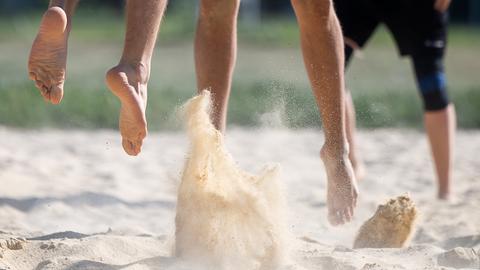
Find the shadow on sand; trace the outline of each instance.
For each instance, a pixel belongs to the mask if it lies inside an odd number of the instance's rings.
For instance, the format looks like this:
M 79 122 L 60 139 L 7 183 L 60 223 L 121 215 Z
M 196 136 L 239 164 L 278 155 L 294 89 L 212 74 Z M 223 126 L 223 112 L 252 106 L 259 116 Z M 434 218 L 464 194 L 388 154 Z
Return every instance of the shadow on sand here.
M 67 268 L 65 270 L 83 270 L 87 269 L 104 270 L 118 270 L 125 269 L 132 266 L 137 265 L 141 265 L 148 266 L 148 269 L 155 270 L 165 270 L 166 268 L 174 266 L 176 264 L 177 260 L 173 258 L 169 257 L 158 256 L 156 257 L 148 258 L 124 265 L 116 265 L 106 264 L 98 262 L 86 260 L 80 261 L 75 263 Z M 36 267 L 39 269 L 43 269 Z
M 174 209 L 175 205 L 175 202 L 166 200 L 145 201 L 137 202 L 129 202 L 107 194 L 91 192 L 85 192 L 78 194 L 69 196 L 62 198 L 44 197 L 40 198 L 36 197 L 20 199 L 6 198 L 0 198 L 0 206 L 7 205 L 26 213 L 36 207 L 55 202 L 61 202 L 73 207 L 82 205 L 99 206 L 106 206 L 119 204 L 134 208 L 150 207 Z

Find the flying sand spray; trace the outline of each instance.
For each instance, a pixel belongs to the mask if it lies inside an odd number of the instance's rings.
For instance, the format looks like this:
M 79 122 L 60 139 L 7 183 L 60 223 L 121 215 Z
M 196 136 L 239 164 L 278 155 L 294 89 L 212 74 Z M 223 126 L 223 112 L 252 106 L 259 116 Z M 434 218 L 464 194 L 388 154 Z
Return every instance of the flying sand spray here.
M 284 211 L 286 206 L 282 190 L 279 183 L 279 166 L 266 166 L 258 176 L 249 174 L 239 169 L 232 157 L 226 150 L 223 136 L 212 124 L 209 116 L 210 106 L 210 92 L 204 90 L 201 94 L 188 101 L 183 108 L 183 115 L 191 145 L 178 193 L 176 220 L 176 232 L 175 253 L 180 259 L 203 265 L 207 269 L 275 269 L 284 264 L 287 252 L 285 242 L 287 237 Z

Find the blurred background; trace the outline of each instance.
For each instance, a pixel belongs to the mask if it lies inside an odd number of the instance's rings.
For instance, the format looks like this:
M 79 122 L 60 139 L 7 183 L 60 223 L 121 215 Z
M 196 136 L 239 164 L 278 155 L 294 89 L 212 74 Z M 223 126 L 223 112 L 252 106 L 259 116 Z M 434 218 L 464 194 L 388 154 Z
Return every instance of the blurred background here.
M 124 30 L 123 1 L 115 0 L 97 0 L 81 1 L 73 23 L 73 29 L 70 37 L 65 96 L 60 106 L 47 105 L 28 78 L 26 68 L 29 51 L 42 15 L 49 1 L 27 0 L 0 0 L 0 125 L 24 128 L 117 128 L 119 103 L 104 86 L 104 72 L 117 63 L 122 50 Z M 304 69 L 299 46 L 298 29 L 288 0 L 243 0 L 239 26 L 239 51 L 229 110 L 229 121 L 230 125 L 255 126 L 270 124 L 282 124 L 293 128 L 314 127 L 320 126 L 318 114 Z M 361 56 L 353 60 L 347 75 L 347 87 L 352 91 L 357 109 L 358 125 L 365 128 L 384 127 L 421 127 L 422 119 L 421 101 L 418 97 L 409 59 L 399 59 L 393 40 L 384 28 L 380 28 Z M 159 39 L 153 61 L 149 95 L 148 119 L 151 130 L 170 129 L 176 126 L 172 120 L 175 108 L 196 92 L 192 45 L 195 29 L 197 0 L 171 0 L 161 28 Z M 480 128 L 480 0 L 454 0 L 450 11 L 451 22 L 447 60 L 447 71 L 450 95 L 457 106 L 459 126 L 463 128 Z

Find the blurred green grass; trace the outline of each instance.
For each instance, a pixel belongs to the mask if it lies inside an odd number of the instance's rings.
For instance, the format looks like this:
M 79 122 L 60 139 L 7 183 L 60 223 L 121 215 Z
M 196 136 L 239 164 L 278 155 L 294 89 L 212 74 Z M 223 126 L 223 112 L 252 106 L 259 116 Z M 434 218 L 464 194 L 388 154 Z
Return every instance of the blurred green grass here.
M 80 10 L 76 16 L 69 46 L 68 73 L 63 103 L 57 106 L 46 104 L 26 76 L 26 65 L 30 46 L 36 32 L 41 14 L 35 13 L 0 18 L 0 125 L 27 128 L 57 127 L 62 128 L 117 128 L 119 103 L 104 87 L 104 72 L 118 61 L 122 49 L 124 26 L 123 17 L 108 10 L 94 10 L 86 8 Z M 229 109 L 229 123 L 234 125 L 253 126 L 263 125 L 272 113 L 280 116 L 284 125 L 295 128 L 320 126 L 319 116 L 304 70 L 298 38 L 298 30 L 294 18 L 265 18 L 258 27 L 245 22 L 239 24 L 239 52 Z M 420 127 L 422 123 L 422 110 L 408 59 L 399 59 L 391 38 L 384 29 L 379 29 L 360 59 L 355 58 L 347 74 L 347 85 L 354 97 L 360 127 Z M 175 109 L 196 91 L 192 46 L 195 18 L 192 11 L 168 10 L 163 23 L 153 62 L 149 93 L 148 117 L 151 130 L 169 129 L 177 126 L 174 115 Z M 447 64 L 450 94 L 457 107 L 459 126 L 465 128 L 480 128 L 480 61 L 480 29 L 454 26 L 450 30 Z

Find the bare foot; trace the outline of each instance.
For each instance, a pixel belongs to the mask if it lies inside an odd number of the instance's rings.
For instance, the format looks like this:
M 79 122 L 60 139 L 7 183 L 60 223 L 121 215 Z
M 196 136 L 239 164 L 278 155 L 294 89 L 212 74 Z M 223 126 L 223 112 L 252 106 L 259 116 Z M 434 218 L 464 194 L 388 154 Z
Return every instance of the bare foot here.
M 59 104 L 63 96 L 63 88 L 65 79 L 66 65 L 68 32 L 67 25 L 67 17 L 64 11 L 58 7 L 51 7 L 45 13 L 41 22 L 38 33 L 32 46 L 28 64 L 29 76 L 31 80 L 35 81 L 35 85 L 40 91 L 45 100 L 55 104 Z
M 143 140 L 147 134 L 147 125 L 145 113 L 147 100 L 147 88 L 148 72 L 144 65 L 140 64 L 134 65 L 120 64 L 109 70 L 106 75 L 106 82 L 111 91 L 121 100 L 121 108 L 119 120 L 119 125 L 122 138 L 122 144 L 126 153 L 134 156 L 140 153 Z
M 339 157 L 330 153 L 324 146 L 321 152 L 321 157 L 324 163 L 327 175 L 328 184 L 327 191 L 328 218 L 330 223 L 335 226 L 343 224 L 348 222 L 352 219 L 357 202 L 358 190 L 353 169 L 349 159 L 346 155 Z

